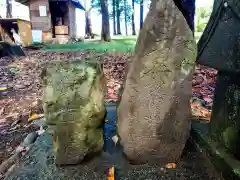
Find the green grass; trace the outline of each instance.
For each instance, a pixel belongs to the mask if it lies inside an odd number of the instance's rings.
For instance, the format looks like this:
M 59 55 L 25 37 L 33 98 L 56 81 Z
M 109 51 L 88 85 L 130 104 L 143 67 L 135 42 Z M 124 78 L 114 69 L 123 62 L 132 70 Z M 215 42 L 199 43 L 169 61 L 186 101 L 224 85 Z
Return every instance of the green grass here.
M 98 40 L 94 40 L 76 43 L 64 44 L 53 44 L 47 45 L 41 50 L 46 51 L 63 52 L 80 51 L 89 50 L 93 50 L 100 53 L 107 52 L 111 52 L 116 51 L 125 53 L 126 52 L 133 52 L 135 47 L 136 41 L 137 36 L 113 36 L 111 42 L 105 42 Z M 195 32 L 195 37 L 197 43 L 202 34 L 202 32 Z
M 33 42 L 33 46 L 45 45 L 44 44 L 44 43 L 37 42 Z
M 70 51 L 89 50 L 93 50 L 97 52 L 109 52 L 113 51 L 124 52 L 131 52 L 134 50 L 136 42 L 136 37 L 132 36 L 124 36 L 122 37 L 117 37 L 111 40 L 111 42 L 103 42 L 99 40 L 93 41 L 89 41 L 76 43 L 66 44 L 54 44 L 48 45 L 43 48 L 43 50 L 48 51 Z

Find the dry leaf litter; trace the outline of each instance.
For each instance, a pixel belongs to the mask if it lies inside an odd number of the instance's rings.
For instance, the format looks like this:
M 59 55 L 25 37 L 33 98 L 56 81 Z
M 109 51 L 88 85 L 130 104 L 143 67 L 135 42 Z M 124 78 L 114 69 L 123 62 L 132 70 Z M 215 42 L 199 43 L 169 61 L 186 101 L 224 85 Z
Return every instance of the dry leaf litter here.
M 43 113 L 41 105 L 42 86 L 41 73 L 44 66 L 53 61 L 58 60 L 73 60 L 71 59 L 87 60 L 96 59 L 103 64 L 104 72 L 107 82 L 107 86 L 106 101 L 116 101 L 119 99 L 120 89 L 123 83 L 127 71 L 128 65 L 132 57 L 132 53 L 116 53 L 95 54 L 92 52 L 74 52 L 58 53 L 50 52 L 28 51 L 27 56 L 13 59 L 6 57 L 0 59 L 0 134 L 1 138 L 0 147 L 0 165 L 5 159 L 9 158 L 12 153 L 28 134 L 40 128 L 35 125 L 28 122 L 30 114 L 39 114 Z M 197 66 L 193 79 L 193 94 L 191 102 L 193 117 L 196 119 L 203 119 L 209 121 L 215 85 L 217 71 L 203 66 Z

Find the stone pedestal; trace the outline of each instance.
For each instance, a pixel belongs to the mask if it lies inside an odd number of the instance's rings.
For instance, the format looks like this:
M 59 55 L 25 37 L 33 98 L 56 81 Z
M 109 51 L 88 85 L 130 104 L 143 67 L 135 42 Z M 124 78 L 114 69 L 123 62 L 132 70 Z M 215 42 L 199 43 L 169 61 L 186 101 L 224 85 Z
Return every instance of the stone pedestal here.
M 238 150 L 240 147 L 240 90 L 240 78 L 239 74 L 231 74 L 219 72 L 218 74 L 216 87 L 214 101 L 210 126 L 210 130 L 212 138 L 227 147 L 239 160 L 240 154 Z

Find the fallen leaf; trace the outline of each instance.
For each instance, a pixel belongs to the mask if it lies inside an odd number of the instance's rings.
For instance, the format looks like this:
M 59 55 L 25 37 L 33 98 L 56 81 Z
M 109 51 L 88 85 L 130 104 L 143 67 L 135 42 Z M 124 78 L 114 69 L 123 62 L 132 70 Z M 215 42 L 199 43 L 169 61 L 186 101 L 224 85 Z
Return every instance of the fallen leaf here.
M 9 88 L 6 87 L 0 87 L 0 91 L 5 91 Z
M 2 107 L 0 110 L 0 114 L 1 116 L 4 112 L 5 107 Z
M 10 67 L 9 70 L 11 73 L 15 73 L 19 71 L 20 70 L 16 67 Z
M 26 124 L 22 127 L 27 128 L 31 126 L 31 124 Z
M 19 123 L 20 121 L 20 119 L 18 119 L 14 121 L 11 125 L 11 127 L 12 127 Z
M 12 132 L 15 132 L 15 130 L 21 126 L 18 124 L 15 125 L 15 126 L 9 129 L 10 132 L 12 133 Z M 11 132 L 11 131 L 13 131 Z
M 0 106 L 4 106 L 8 104 L 8 100 L 6 99 L 2 100 L 0 100 Z
M 33 120 L 39 119 L 45 116 L 43 115 L 45 114 L 34 114 L 36 113 L 33 114 L 29 117 L 28 122 L 35 121 Z
M 175 169 L 176 168 L 176 164 L 174 163 L 169 163 L 165 165 L 165 168 L 170 169 Z
M 109 168 L 108 172 L 108 176 L 107 180 L 115 180 L 114 174 L 115 172 L 113 171 L 115 171 L 114 167 L 110 167 L 112 168 Z
M 25 87 L 25 85 L 21 84 L 16 84 L 15 87 L 16 90 L 24 89 Z

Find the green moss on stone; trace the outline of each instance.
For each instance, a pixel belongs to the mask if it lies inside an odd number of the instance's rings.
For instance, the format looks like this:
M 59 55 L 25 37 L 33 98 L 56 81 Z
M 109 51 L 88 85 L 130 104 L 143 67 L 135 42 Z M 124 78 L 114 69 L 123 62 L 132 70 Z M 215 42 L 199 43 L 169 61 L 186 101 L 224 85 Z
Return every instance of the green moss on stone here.
M 240 158 L 239 150 L 240 137 L 239 133 L 240 129 L 240 120 L 239 122 L 240 114 L 240 107 L 239 103 L 240 95 L 238 92 L 240 88 L 238 81 L 234 75 L 227 74 L 219 72 L 216 86 L 214 102 L 211 121 L 211 135 L 216 141 L 220 142 L 232 152 L 236 157 Z
M 104 105 L 104 99 L 105 85 L 103 72 L 100 66 L 97 62 L 61 62 L 51 65 L 46 72 L 44 93 L 43 94 L 43 105 L 47 123 L 53 130 L 56 136 L 57 136 L 55 144 L 56 159 L 56 163 L 60 165 L 63 164 L 75 164 L 81 162 L 87 155 L 101 150 L 103 146 L 103 123 L 106 111 Z

